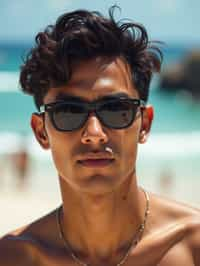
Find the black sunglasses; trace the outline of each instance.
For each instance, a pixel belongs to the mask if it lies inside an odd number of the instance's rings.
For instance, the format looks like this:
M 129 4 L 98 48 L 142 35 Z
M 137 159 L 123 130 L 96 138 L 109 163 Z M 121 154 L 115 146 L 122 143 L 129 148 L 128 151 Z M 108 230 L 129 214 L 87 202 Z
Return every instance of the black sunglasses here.
M 125 98 L 118 98 L 114 99 L 101 99 L 93 102 L 89 102 L 74 100 L 63 100 L 46 104 L 40 107 L 40 112 L 47 112 L 53 125 L 57 130 L 62 131 L 72 131 L 80 129 L 84 125 L 88 118 L 90 113 L 94 112 L 97 117 L 103 125 L 109 128 L 116 129 L 123 129 L 128 127 L 131 125 L 135 118 L 139 107 L 145 107 L 145 102 L 139 99 Z

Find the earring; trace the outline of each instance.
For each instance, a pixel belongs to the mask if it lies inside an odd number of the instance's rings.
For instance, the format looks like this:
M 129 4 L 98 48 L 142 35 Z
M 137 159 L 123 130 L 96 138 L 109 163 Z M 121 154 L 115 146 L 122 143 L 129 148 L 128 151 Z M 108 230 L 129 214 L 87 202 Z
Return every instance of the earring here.
M 146 139 L 146 131 L 145 130 L 141 130 L 139 137 L 139 141 L 142 142 L 144 142 Z

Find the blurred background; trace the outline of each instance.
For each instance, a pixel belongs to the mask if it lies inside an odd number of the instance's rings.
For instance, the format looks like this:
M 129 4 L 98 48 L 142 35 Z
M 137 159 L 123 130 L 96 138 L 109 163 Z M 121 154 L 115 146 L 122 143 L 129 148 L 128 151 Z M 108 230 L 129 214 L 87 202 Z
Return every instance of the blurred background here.
M 114 4 L 118 4 L 121 8 L 121 12 L 115 14 L 117 18 L 129 18 L 144 25 L 149 33 L 151 39 L 161 41 L 165 43 L 163 47 L 164 59 L 161 75 L 154 77 L 151 86 L 151 96 L 149 102 L 155 106 L 155 118 L 148 144 L 139 146 L 138 171 L 139 183 L 148 190 L 198 207 L 200 203 L 200 32 L 199 28 L 200 20 L 199 14 L 200 4 L 199 0 L 144 0 L 136 1 L 130 0 L 116 1 L 106 0 L 102 1 L 64 0 L 0 0 L 0 208 L 1 212 L 0 235 L 8 231 L 31 221 L 59 205 L 61 201 L 60 197 L 56 171 L 51 161 L 50 153 L 41 149 L 34 139 L 29 125 L 31 113 L 36 110 L 31 97 L 23 94 L 20 90 L 18 82 L 20 67 L 22 60 L 34 43 L 34 36 L 47 25 L 54 23 L 57 17 L 64 12 L 82 8 L 100 11 L 107 16 L 109 7 Z

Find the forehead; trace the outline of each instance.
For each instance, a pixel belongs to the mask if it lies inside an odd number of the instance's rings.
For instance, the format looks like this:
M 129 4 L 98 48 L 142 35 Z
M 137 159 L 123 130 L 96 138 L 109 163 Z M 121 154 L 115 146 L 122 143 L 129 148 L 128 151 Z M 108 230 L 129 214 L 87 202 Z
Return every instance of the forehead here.
M 76 96 L 84 99 L 88 101 L 92 101 L 109 95 L 122 93 L 126 94 L 131 97 L 138 97 L 138 93 L 132 81 L 130 69 L 127 63 L 121 58 L 112 58 L 99 57 L 85 61 L 73 66 L 72 71 L 72 75 L 70 81 L 65 85 L 61 86 L 57 88 L 50 88 L 44 99 L 44 103 L 52 102 L 56 100 L 64 95 Z

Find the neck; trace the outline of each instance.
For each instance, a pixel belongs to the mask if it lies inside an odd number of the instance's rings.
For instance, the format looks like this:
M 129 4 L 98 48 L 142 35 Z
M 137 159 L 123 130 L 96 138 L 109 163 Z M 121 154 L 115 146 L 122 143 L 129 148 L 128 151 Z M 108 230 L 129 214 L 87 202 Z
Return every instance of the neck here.
M 138 228 L 143 221 L 146 207 L 146 200 L 143 192 L 137 186 L 136 181 L 136 177 L 131 176 L 115 191 L 99 196 L 76 192 L 60 178 L 63 201 L 63 209 L 60 217 L 65 238 L 73 251 L 77 254 L 81 254 L 85 257 L 94 258 L 106 258 L 117 257 L 120 253 L 124 255 L 124 251 L 128 249 Z

